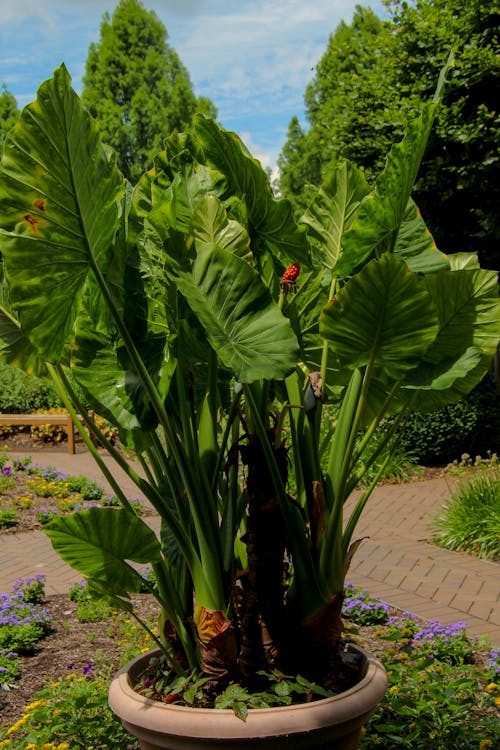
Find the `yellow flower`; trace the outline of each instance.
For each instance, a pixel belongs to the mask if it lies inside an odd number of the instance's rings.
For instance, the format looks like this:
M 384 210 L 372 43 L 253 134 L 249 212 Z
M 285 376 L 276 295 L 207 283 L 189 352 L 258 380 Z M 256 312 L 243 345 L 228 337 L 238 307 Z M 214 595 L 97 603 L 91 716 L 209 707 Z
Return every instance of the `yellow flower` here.
M 54 743 L 52 742 L 48 743 L 44 743 L 41 748 L 41 750 L 56 750 L 56 747 Z
M 496 697 L 495 700 L 495 705 L 499 707 L 500 707 L 500 697 Z
M 490 692 L 494 692 L 497 688 L 497 684 L 493 682 L 486 686 L 486 691 L 492 693 Z
M 388 691 L 394 694 L 397 695 L 400 693 L 400 689 L 398 686 L 394 685 Z
M 53 688 L 57 688 L 61 683 L 60 680 L 51 683 L 50 688 L 55 689 Z
M 0 741 L 0 747 L 6 747 L 11 744 L 9 739 L 5 739 L 5 740 Z
M 29 712 L 38 708 L 46 704 L 47 701 L 44 699 L 39 699 L 27 705 L 24 710 L 25 713 L 29 713 Z
M 492 741 L 488 739 L 484 739 L 486 740 L 481 740 L 479 746 L 479 750 L 489 750 L 492 746 Z
M 6 735 L 12 734 L 16 732 L 25 724 L 28 719 L 29 718 L 25 715 L 20 719 L 6 731 Z
M 69 744 L 65 742 L 62 742 L 64 743 L 60 743 L 57 747 L 57 750 L 69 750 Z
M 36 745 L 34 743 L 30 743 L 26 746 L 25 750 L 36 750 Z

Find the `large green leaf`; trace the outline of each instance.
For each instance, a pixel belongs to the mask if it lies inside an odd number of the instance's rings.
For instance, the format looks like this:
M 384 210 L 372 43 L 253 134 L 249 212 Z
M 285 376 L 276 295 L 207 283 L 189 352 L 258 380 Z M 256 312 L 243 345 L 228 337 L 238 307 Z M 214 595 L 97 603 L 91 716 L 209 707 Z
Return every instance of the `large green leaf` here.
M 495 354 L 500 336 L 500 300 L 498 294 L 497 273 L 479 268 L 464 269 L 427 276 L 424 282 L 434 302 L 439 318 L 439 334 L 426 355 L 425 360 L 431 363 L 437 363 L 462 353 L 469 347 L 479 347 L 485 356 L 491 357 Z
M 228 219 L 227 213 L 221 202 L 214 195 L 207 195 L 197 204 L 192 217 L 193 234 L 198 248 L 209 247 L 216 245 L 233 253 L 250 262 L 252 258 L 252 254 L 250 250 L 250 239 L 246 230 L 239 222 Z
M 224 249 L 215 246 L 209 249 L 205 246 L 189 267 L 182 266 L 171 259 L 168 271 L 204 329 L 210 343 L 226 367 L 230 369 L 240 382 L 247 383 L 261 378 L 272 379 L 282 379 L 292 371 L 298 358 L 298 344 L 288 319 L 282 315 L 259 276 L 245 261 Z
M 409 271 L 405 263 L 386 253 L 378 260 L 371 261 L 362 271 L 352 278 L 325 308 L 320 318 L 320 330 L 335 354 L 350 368 L 362 367 L 372 360 L 379 374 L 388 380 L 399 380 L 410 370 L 414 368 L 435 338 L 438 331 L 438 319 L 432 300 L 423 283 L 416 274 Z
M 260 243 L 286 266 L 293 261 L 305 266 L 309 264 L 308 246 L 303 231 L 299 229 L 293 217 L 291 206 L 288 201 L 275 199 L 270 188 L 267 175 L 258 161 L 254 159 L 236 134 L 222 129 L 212 120 L 201 115 L 196 115 L 193 122 L 194 132 L 204 153 L 206 161 L 222 173 L 226 179 L 227 195 L 243 198 L 247 207 L 250 235 L 252 239 L 252 247 L 256 252 Z M 255 248 L 254 237 L 257 241 Z
M 72 363 L 74 375 L 90 400 L 92 408 L 122 430 L 133 430 L 138 429 L 151 430 L 157 426 L 157 417 L 147 396 L 142 378 L 135 372 L 123 343 L 116 330 L 111 330 L 107 334 L 97 331 L 91 317 L 82 309 L 77 321 L 77 328 L 75 344 L 72 354 Z M 161 333 L 150 333 L 146 331 L 143 338 L 137 338 L 135 342 L 152 379 L 163 399 L 167 396 L 176 363 L 169 358 L 169 351 L 165 344 L 165 336 Z
M 478 365 L 481 362 L 482 356 L 481 350 L 476 347 L 471 346 L 455 359 L 442 361 L 436 365 L 432 365 L 428 363 L 424 362 L 418 367 L 414 371 L 410 372 L 404 383 L 405 388 L 417 390 L 424 390 L 443 391 L 449 389 L 455 384 L 458 379 L 466 378 Z
M 308 235 L 313 241 L 315 260 L 323 267 L 333 270 L 336 265 L 342 251 L 342 238 L 344 233 L 352 224 L 357 209 L 361 201 L 370 191 L 369 185 L 361 172 L 352 163 L 342 159 L 337 165 L 333 179 L 318 190 L 300 221 L 307 227 Z
M 405 215 L 413 186 L 428 139 L 436 111 L 436 103 L 429 103 L 424 106 L 421 116 L 410 123 L 402 141 L 391 148 L 384 171 L 378 177 L 375 190 L 362 201 L 351 229 L 345 233 L 343 240 L 344 250 L 337 266 L 337 272 L 342 278 L 350 275 L 371 257 L 382 252 L 394 250 L 401 224 Z
M 182 164 L 182 169 L 176 173 L 170 186 L 161 200 L 164 210 L 168 216 L 170 226 L 178 231 L 187 233 L 191 225 L 193 211 L 201 200 L 210 193 L 218 195 L 222 194 L 222 186 L 223 176 L 215 170 L 203 164 Z M 153 203 L 153 208 L 157 207 Z
M 66 516 L 61 516 L 49 522 L 44 528 L 58 554 L 72 567 L 84 575 L 102 581 L 126 591 L 136 592 L 140 591 L 140 582 L 134 573 L 128 561 L 139 564 L 160 562 L 161 556 L 160 544 L 152 530 L 138 517 L 122 509 L 102 508 L 92 508 Z
M 75 320 L 89 273 L 105 273 L 109 263 L 112 241 L 119 222 L 117 199 L 124 189 L 122 177 L 107 149 L 102 146 L 97 127 L 70 86 L 70 76 L 62 65 L 51 79 L 41 85 L 36 101 L 24 109 L 21 119 L 7 137 L 0 176 L 0 225 L 5 230 L 0 237 L 0 248 L 4 256 L 12 308 L 22 316 L 22 324 L 42 357 L 52 362 L 58 361 L 66 343 L 72 336 Z
M 435 305 L 439 319 L 439 332 L 416 371 L 409 374 L 407 388 L 405 382 L 401 397 L 414 399 L 414 388 L 420 390 L 414 405 L 420 410 L 438 409 L 448 403 L 456 401 L 471 391 L 485 375 L 496 351 L 500 337 L 500 301 L 498 294 L 497 273 L 478 268 L 474 256 L 462 254 L 457 258 L 450 256 L 450 264 L 455 270 L 426 277 L 425 283 Z

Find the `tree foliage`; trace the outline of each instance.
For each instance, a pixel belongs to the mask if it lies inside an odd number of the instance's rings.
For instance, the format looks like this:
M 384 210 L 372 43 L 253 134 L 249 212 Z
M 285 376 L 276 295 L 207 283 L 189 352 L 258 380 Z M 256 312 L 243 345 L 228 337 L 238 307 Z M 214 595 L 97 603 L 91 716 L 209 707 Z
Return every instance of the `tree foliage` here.
M 0 148 L 2 147 L 6 135 L 16 122 L 19 116 L 19 111 L 17 107 L 17 103 L 15 97 L 9 92 L 3 83 L 0 95 Z
M 387 1 L 391 20 L 382 21 L 369 9 L 357 6 L 351 24 L 341 23 L 330 38 L 327 49 L 305 94 L 306 111 L 311 128 L 298 134 L 295 127 L 280 157 L 283 193 L 302 208 L 307 199 L 307 181 L 317 185 L 330 178 L 339 155 L 363 167 L 369 180 L 381 168 L 388 144 L 403 133 L 407 123 L 433 91 L 438 72 L 452 48 L 455 55 L 455 65 L 448 83 L 434 133 L 424 160 L 414 195 L 440 248 L 446 252 L 477 251 L 485 265 L 498 267 L 497 248 L 500 237 L 499 201 L 500 197 L 500 69 L 498 65 L 500 16 L 499 8 L 489 0 L 417 0 L 410 2 Z
M 103 139 L 117 151 L 119 168 L 126 177 L 135 182 L 145 169 L 149 167 L 164 138 L 175 129 L 181 130 L 188 126 L 196 110 L 215 116 L 215 106 L 205 97 L 195 98 L 188 72 L 175 51 L 167 42 L 168 32 L 154 12 L 146 10 L 139 0 L 120 0 L 111 17 L 106 13 L 102 21 L 100 43 L 91 43 L 87 59 L 82 101 L 99 123 Z

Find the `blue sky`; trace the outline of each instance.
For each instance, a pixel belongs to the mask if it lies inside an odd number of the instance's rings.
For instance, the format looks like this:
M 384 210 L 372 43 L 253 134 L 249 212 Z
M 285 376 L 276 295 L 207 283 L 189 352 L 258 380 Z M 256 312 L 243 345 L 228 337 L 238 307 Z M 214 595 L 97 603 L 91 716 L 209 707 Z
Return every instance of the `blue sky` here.
M 314 73 L 314 66 L 325 52 L 329 37 L 341 20 L 350 22 L 357 0 L 143 0 L 144 6 L 156 14 L 166 26 L 170 42 L 189 71 L 195 92 L 210 97 L 218 109 L 219 119 L 224 127 L 236 131 L 263 165 L 273 167 L 285 141 L 290 118 L 295 114 L 304 122 L 303 94 Z M 63 61 L 71 74 L 76 91 L 80 91 L 89 44 L 99 40 L 100 25 L 104 11 L 112 12 L 117 0 L 0 0 L 0 80 L 16 98 L 20 108 L 34 99 L 38 86 Z M 385 13 L 382 0 L 365 0 L 360 4 L 372 7 L 382 17 Z

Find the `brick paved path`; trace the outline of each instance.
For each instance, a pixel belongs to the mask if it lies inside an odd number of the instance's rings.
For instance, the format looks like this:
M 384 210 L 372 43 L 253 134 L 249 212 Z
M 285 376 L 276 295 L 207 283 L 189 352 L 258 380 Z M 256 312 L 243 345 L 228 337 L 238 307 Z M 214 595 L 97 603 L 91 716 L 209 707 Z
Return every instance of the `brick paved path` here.
M 443 478 L 405 484 L 378 487 L 370 499 L 357 529 L 356 538 L 366 536 L 355 556 L 348 574 L 348 580 L 367 589 L 370 593 L 397 607 L 427 619 L 438 618 L 443 624 L 465 620 L 472 636 L 484 636 L 495 645 L 500 646 L 500 565 L 438 548 L 430 543 L 430 520 L 450 494 L 451 489 Z M 53 551 L 49 541 L 41 531 L 21 534 L 3 535 L 0 540 L 0 591 L 8 591 L 17 578 L 42 573 L 47 576 L 46 589 L 48 594 L 65 593 L 72 583 L 81 580 L 81 576 L 63 563 Z M 88 452 L 81 445 L 74 456 L 64 453 L 33 453 L 33 462 L 46 466 L 54 466 L 73 475 L 84 475 L 106 486 L 101 473 Z M 134 485 L 121 474 L 120 479 L 127 495 L 136 498 L 138 493 Z M 147 521 L 156 531 L 159 525 L 157 517 L 152 517 Z

